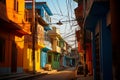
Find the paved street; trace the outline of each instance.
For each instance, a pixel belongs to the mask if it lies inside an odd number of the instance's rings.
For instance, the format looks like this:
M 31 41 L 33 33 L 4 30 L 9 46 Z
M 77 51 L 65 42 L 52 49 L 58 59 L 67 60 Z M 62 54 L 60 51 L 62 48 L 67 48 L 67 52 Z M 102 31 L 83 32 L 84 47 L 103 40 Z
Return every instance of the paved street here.
M 48 72 L 48 75 L 43 76 L 32 79 L 33 80 L 75 80 L 74 75 L 74 68 L 68 68 L 68 69 L 61 71 L 52 71 Z M 78 76 L 77 80 L 93 80 L 93 77 L 91 76 L 83 77 L 85 76 L 82 75 Z
M 59 71 L 49 72 L 49 74 L 41 77 L 34 78 L 33 80 L 73 80 L 74 76 L 74 68 L 70 68 L 62 71 Z
M 84 77 L 84 75 L 80 75 L 77 79 L 78 80 L 93 80 L 93 76 L 88 76 Z
M 84 77 L 84 75 L 79 75 L 78 74 L 77 79 L 75 79 L 75 70 L 74 72 L 75 68 L 74 67 L 70 68 L 71 67 L 63 69 L 62 69 L 58 71 L 57 70 L 47 71 L 41 70 L 43 71 L 39 73 L 32 75 L 34 74 L 27 74 L 25 73 L 21 74 L 23 73 L 19 74 L 14 74 L 3 76 L 0 77 L 0 80 L 89 80 L 93 80 L 93 77 L 91 76 Z

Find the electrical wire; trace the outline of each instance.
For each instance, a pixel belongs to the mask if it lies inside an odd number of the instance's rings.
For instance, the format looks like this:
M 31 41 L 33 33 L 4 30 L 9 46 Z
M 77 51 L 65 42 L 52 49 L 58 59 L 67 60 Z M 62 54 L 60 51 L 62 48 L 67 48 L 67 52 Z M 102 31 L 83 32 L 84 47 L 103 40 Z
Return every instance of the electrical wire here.
M 76 36 L 74 35 L 76 34 L 71 34 L 66 36 L 65 35 L 64 39 L 70 37 L 72 37 L 72 35 Z
M 61 14 L 62 16 L 63 14 L 61 10 L 60 5 L 58 1 L 59 0 L 56 0 L 58 5 L 59 10 Z
M 66 2 L 67 12 L 69 23 L 69 27 L 70 25 L 70 19 L 69 8 L 69 0 L 66 0 Z
M 56 11 L 57 13 L 58 11 L 53 1 L 54 0 L 51 0 L 51 2 Z

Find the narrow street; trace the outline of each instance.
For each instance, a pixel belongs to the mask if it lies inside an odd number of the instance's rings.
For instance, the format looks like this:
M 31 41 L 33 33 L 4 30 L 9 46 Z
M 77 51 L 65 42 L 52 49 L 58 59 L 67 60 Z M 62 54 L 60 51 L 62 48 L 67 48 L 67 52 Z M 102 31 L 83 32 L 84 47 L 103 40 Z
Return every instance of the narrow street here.
M 0 0 L 0 80 L 120 80 L 120 40 L 119 29 L 120 21 L 120 14 L 118 1 L 114 0 Z
M 58 71 L 54 72 L 56 71 L 52 72 L 53 71 L 48 72 L 48 74 L 43 76 L 37 77 L 33 79 L 30 80 L 93 80 L 93 76 L 88 76 L 84 77 L 84 75 L 80 75 L 76 78 L 78 79 L 75 79 L 75 73 L 74 72 L 75 68 L 73 67 L 71 68 L 70 68 L 60 71 Z
M 57 72 L 47 74 L 47 75 L 35 78 L 32 80 L 74 80 L 74 68 L 70 68 L 62 71 L 55 71 Z

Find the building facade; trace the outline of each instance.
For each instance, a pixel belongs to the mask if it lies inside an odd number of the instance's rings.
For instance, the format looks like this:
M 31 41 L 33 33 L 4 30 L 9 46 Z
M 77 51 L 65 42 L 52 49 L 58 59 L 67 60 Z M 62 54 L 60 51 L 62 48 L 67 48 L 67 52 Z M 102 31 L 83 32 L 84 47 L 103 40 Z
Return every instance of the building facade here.
M 30 30 L 30 24 L 27 20 L 26 22 L 26 15 L 24 6 L 25 4 L 24 5 L 24 0 L 10 0 L 12 1 L 6 0 L 1 0 L 0 3 L 0 10 L 3 10 L 1 11 L 0 12 L 0 27 L 1 25 L 0 32 L 0 43 L 1 47 L 0 48 L 1 49 L 0 56 L 0 73 L 18 73 L 23 72 L 23 63 L 24 47 L 24 35 L 27 35 L 31 33 Z M 22 5 L 19 5 L 20 4 Z
M 51 64 L 53 69 L 58 69 L 60 66 L 60 59 L 61 49 L 59 44 L 60 38 L 59 30 L 55 27 L 53 27 L 53 29 L 48 32 L 48 33 L 51 38 L 52 43 L 51 41 L 52 45 L 52 51 L 48 51 L 48 56 L 47 60 L 48 64 Z
M 111 29 L 109 21 L 110 21 L 110 1 L 108 0 L 90 0 L 92 1 L 88 0 L 84 1 L 85 0 L 78 0 L 78 6 L 81 7 L 82 5 L 83 9 L 82 7 L 83 16 L 78 16 L 80 17 L 84 20 L 83 21 L 78 20 L 79 23 L 80 21 L 83 25 L 82 26 L 84 29 L 84 36 L 87 41 L 87 30 L 91 32 L 92 35 L 91 35 L 92 46 L 92 51 L 93 67 L 93 72 L 94 80 L 105 80 L 107 79 L 112 80 L 112 48 L 111 33 Z M 87 47 L 89 46 L 91 45 L 91 44 L 88 44 L 86 46 L 86 42 L 83 44 Z M 89 48 L 88 50 L 90 50 L 91 52 L 90 47 Z M 86 48 L 84 48 L 86 49 L 88 49 Z M 83 22 L 84 21 L 84 24 Z M 87 55 L 87 52 L 86 53 Z
M 44 16 L 45 12 L 45 9 L 49 10 L 47 9 L 49 9 L 46 3 L 47 2 L 35 2 L 35 28 L 36 30 L 34 34 L 35 34 L 35 68 L 36 72 L 39 72 L 41 68 L 45 66 L 46 60 L 46 50 L 43 48 L 45 48 L 45 44 L 44 41 L 45 43 L 45 38 L 44 33 L 45 35 L 45 30 L 46 30 L 49 28 L 47 27 L 48 25 L 44 19 L 43 19 L 45 15 Z M 28 71 L 33 71 L 33 57 L 32 48 L 33 44 L 32 41 L 33 43 L 32 35 L 28 35 L 30 36 L 26 36 L 26 39 L 28 39 L 32 40 L 26 43 L 27 47 L 26 48 L 27 54 L 24 61 L 25 67 L 27 70 Z M 26 6 L 25 4 L 27 10 L 29 11 L 28 18 L 28 19 L 31 23 L 32 17 L 32 13 L 31 15 L 32 11 L 32 3 L 30 2 L 26 2 Z M 50 10 L 49 15 L 52 15 L 51 11 Z M 46 10 L 46 16 L 48 12 Z M 29 56 L 29 60 L 28 58 Z

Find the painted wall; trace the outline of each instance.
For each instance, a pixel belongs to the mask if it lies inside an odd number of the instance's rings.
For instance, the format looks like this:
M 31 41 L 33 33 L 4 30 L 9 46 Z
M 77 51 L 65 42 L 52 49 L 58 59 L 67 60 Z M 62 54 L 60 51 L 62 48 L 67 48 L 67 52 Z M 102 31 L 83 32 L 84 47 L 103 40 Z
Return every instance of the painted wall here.
M 4 39 L 5 41 L 5 45 L 4 43 L 5 47 L 5 53 L 3 59 L 4 57 L 4 62 L 0 62 L 0 71 L 1 75 L 3 73 L 11 73 L 11 67 L 10 69 L 11 65 L 11 51 L 12 45 L 13 35 L 10 34 L 0 29 L 0 38 Z M 5 26 L 0 26 L 0 27 L 4 27 Z M 2 54 L 1 52 L 0 54 Z
M 42 27 L 39 23 L 37 27 L 37 34 L 36 43 L 35 47 L 36 45 L 35 50 L 35 68 L 36 72 L 39 72 L 41 67 L 40 64 L 41 64 L 40 60 L 41 61 L 40 57 L 41 55 L 41 50 L 44 46 L 44 32 L 43 25 Z M 25 45 L 24 52 L 25 50 L 24 61 L 24 70 L 27 71 L 32 71 L 33 70 L 33 66 L 32 53 L 32 37 L 30 36 L 25 36 Z
M 47 65 L 47 52 L 41 51 L 41 68 L 44 68 L 45 66 L 46 63 Z
M 23 64 L 24 70 L 27 72 L 32 72 L 33 70 L 33 64 L 32 55 L 33 57 L 32 52 L 32 45 L 31 44 L 33 43 L 30 42 L 25 44 L 25 45 L 28 45 L 24 47 L 24 49 L 25 53 L 26 52 L 24 55 L 24 59 Z M 41 48 L 35 50 L 35 68 L 36 72 L 39 72 L 40 70 L 40 49 Z
M 92 63 L 93 65 L 92 60 L 92 47 L 91 43 L 87 43 L 86 54 L 86 62 L 88 67 L 89 73 L 91 76 L 93 74 L 93 70 Z
M 119 74 L 120 72 L 120 67 L 119 69 L 120 65 L 120 49 L 119 45 L 120 47 L 120 41 L 119 43 L 120 39 L 119 32 L 120 32 L 118 24 L 119 26 L 120 23 L 119 18 L 120 20 L 120 15 L 118 14 L 120 14 L 119 10 L 116 9 L 120 8 L 119 3 L 119 1 L 110 0 L 110 6 L 111 20 L 111 28 L 112 42 L 112 52 L 113 66 L 112 65 L 113 69 L 113 80 L 119 80 L 120 78 Z
M 1 12 L 0 14 L 5 15 L 7 16 L 3 16 L 3 17 L 8 19 L 14 23 L 11 23 L 11 25 L 6 22 L 6 24 L 3 24 L 2 27 L 9 28 L 3 25 L 5 25 L 9 26 L 14 29 L 15 28 L 21 27 L 20 28 L 22 29 L 20 30 L 11 30 L 13 29 L 7 30 L 8 29 L 4 30 L 1 28 L 0 27 L 1 32 L 0 30 L 1 38 L 2 36 L 5 40 L 5 59 L 4 63 L 0 63 L 0 72 L 3 73 L 7 73 L 16 72 L 14 73 L 18 72 L 17 73 L 23 72 L 23 59 L 24 49 L 23 51 L 24 45 L 24 36 L 21 35 L 25 35 L 22 33 L 20 33 L 26 31 L 28 34 L 30 31 L 30 27 L 28 22 L 27 29 L 25 29 L 26 28 L 26 24 L 25 23 L 24 27 L 22 22 L 23 22 L 27 23 L 25 22 L 24 7 L 24 0 L 17 0 L 18 2 L 18 11 L 16 10 L 15 12 L 14 7 L 14 0 L 8 1 L 10 0 L 6 0 L 6 5 L 4 5 L 6 10 L 5 9 L 5 13 L 4 10 L 2 14 Z M 14 25 L 15 26 L 12 25 L 16 23 L 17 24 L 16 26 Z M 23 29 L 25 30 L 23 31 L 23 30 Z
M 55 52 L 48 52 L 48 56 L 51 55 L 51 61 L 51 63 L 48 58 L 50 58 L 50 57 L 47 57 L 47 63 L 52 65 L 53 70 L 54 69 L 58 69 L 60 66 L 60 61 L 59 63 L 60 56 L 61 55 Z

